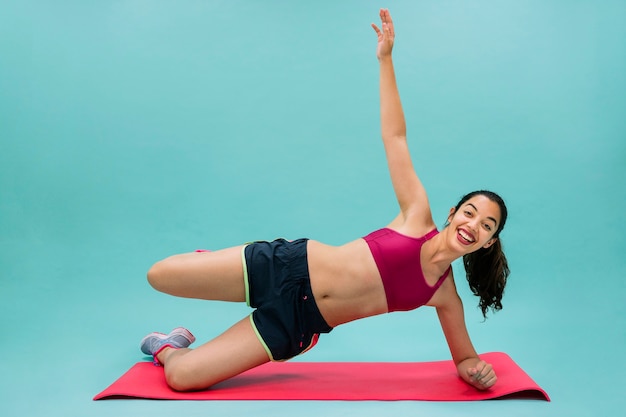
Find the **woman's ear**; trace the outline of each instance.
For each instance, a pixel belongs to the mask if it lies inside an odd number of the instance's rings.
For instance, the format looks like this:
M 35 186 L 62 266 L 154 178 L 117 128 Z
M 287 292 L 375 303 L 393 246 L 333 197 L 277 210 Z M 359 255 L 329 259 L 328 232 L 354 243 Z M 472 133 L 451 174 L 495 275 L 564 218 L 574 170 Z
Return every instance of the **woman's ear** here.
M 447 219 L 447 222 L 450 223 L 455 213 L 455 207 L 452 207 L 449 212 L 449 215 Z
M 489 241 L 482 247 L 486 249 L 493 245 L 497 240 L 497 238 L 493 238 L 489 240 Z

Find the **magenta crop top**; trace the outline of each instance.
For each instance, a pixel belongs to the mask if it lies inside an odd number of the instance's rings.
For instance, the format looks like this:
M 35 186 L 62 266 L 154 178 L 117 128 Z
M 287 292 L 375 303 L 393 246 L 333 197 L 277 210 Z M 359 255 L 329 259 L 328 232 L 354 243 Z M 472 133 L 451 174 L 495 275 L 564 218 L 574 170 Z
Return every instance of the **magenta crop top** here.
M 422 269 L 420 255 L 423 244 L 439 233 L 436 229 L 419 238 L 407 236 L 388 228 L 384 228 L 373 232 L 364 237 L 370 249 L 382 279 L 388 306 L 388 311 L 406 311 L 415 309 L 426 304 L 441 285 L 450 271 L 450 266 L 439 279 L 435 285 L 431 287 L 426 281 Z

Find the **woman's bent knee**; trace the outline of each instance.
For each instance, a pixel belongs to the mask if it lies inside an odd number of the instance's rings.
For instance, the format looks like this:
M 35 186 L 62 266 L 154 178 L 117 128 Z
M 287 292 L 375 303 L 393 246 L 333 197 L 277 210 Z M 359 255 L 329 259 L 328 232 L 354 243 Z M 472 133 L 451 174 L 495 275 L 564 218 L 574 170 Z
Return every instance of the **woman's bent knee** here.
M 166 369 L 165 374 L 167 383 L 173 390 L 178 391 L 190 391 L 194 389 L 194 388 L 188 379 L 189 375 L 179 369 L 181 367 L 170 367 Z
M 198 379 L 198 370 L 187 364 L 183 360 L 170 366 L 166 366 L 165 373 L 167 383 L 174 391 L 191 391 L 209 388 L 213 384 L 219 382 L 209 382 L 205 375 L 203 382 Z
M 163 260 L 156 263 L 150 268 L 147 274 L 147 279 L 150 285 L 155 289 L 164 292 L 167 286 L 167 281 L 172 273 L 168 273 L 167 260 Z

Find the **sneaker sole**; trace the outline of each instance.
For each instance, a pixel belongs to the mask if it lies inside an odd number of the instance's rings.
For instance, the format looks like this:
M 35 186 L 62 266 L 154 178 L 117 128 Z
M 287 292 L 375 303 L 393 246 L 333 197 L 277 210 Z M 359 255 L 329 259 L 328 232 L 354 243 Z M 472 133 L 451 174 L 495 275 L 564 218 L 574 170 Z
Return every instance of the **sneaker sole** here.
M 189 344 L 190 344 L 194 343 L 196 339 L 190 331 L 185 328 L 181 327 L 179 327 L 174 329 L 166 336 L 168 337 L 174 335 L 180 335 L 182 336 L 190 342 Z
M 154 332 L 149 334 L 142 339 L 139 346 L 143 346 L 144 342 L 151 337 L 155 337 L 161 340 L 163 340 L 169 337 L 174 335 L 178 335 L 182 336 L 189 341 L 189 345 L 190 344 L 194 343 L 196 339 L 191 332 L 186 329 L 182 327 L 179 327 L 172 330 L 169 334 L 165 334 L 160 332 Z

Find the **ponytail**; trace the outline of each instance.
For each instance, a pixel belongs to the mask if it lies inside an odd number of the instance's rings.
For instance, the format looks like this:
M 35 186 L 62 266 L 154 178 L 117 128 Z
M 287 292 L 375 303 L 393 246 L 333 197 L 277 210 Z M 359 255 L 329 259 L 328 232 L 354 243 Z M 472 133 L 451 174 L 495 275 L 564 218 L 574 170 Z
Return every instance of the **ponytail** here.
M 463 256 L 463 261 L 466 272 L 466 277 L 470 288 L 474 295 L 480 297 L 479 306 L 485 319 L 489 307 L 494 311 L 502 309 L 501 301 L 503 296 L 506 283 L 510 272 L 505 254 L 503 252 L 502 245 L 499 238 L 490 247 L 482 248 L 475 252 Z

